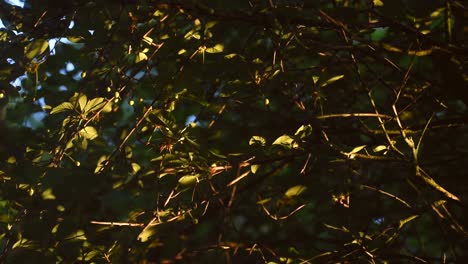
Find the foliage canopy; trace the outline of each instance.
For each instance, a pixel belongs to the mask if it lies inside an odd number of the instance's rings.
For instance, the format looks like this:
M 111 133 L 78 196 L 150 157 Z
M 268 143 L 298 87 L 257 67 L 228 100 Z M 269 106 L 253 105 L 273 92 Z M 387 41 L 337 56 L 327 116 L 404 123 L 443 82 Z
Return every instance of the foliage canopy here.
M 0 130 L 0 263 L 172 263 L 176 262 L 277 263 L 461 263 L 467 256 L 467 178 L 468 148 L 467 105 L 467 9 L 461 1 L 384 0 L 330 1 L 271 0 L 267 1 L 139 1 L 123 0 L 65 1 L 24 1 L 24 8 L 0 0 L 0 105 L 3 113 Z

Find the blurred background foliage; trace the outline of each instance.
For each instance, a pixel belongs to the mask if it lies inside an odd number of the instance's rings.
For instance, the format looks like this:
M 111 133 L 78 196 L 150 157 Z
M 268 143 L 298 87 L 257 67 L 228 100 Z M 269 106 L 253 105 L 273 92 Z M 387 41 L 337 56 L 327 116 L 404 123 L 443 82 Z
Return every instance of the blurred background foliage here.
M 467 169 L 468 155 L 467 26 L 468 11 L 463 1 L 381 0 L 341 0 L 161 1 L 105 0 L 83 1 L 5 1 L 0 1 L 0 181 L 0 262 L 5 263 L 222 263 L 464 263 L 467 259 Z

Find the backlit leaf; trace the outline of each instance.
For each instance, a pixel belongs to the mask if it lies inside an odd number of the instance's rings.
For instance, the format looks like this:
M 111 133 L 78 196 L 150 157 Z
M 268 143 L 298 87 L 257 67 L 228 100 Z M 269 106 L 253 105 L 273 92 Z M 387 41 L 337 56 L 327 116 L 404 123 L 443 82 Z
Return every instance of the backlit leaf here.
M 223 52 L 224 48 L 224 45 L 220 44 L 216 44 L 215 46 L 208 48 L 207 47 L 205 51 L 208 53 L 218 53 Z
M 181 186 L 185 186 L 194 185 L 196 182 L 197 184 L 198 178 L 201 176 L 198 174 L 196 175 L 190 175 L 182 176 L 178 181 L 178 182 Z
M 72 104 L 73 103 L 68 102 L 64 102 L 55 107 L 51 110 L 50 114 L 54 114 L 59 113 L 64 111 L 73 110 L 74 108 Z
M 358 146 L 354 148 L 353 147 L 353 151 L 352 149 L 348 154 L 353 154 L 357 153 L 366 147 L 366 145 L 360 145 L 362 146 Z
M 266 144 L 266 140 L 263 137 L 259 136 L 252 136 L 250 140 L 249 141 L 249 145 L 259 145 L 264 146 Z
M 253 166 L 252 164 L 250 168 L 252 173 L 255 174 L 260 167 L 260 165 L 254 164 Z
M 105 99 L 101 97 L 97 97 L 89 101 L 88 102 L 85 107 L 84 106 L 83 112 L 87 113 L 88 112 L 94 111 L 99 109 L 105 104 L 104 100 Z
M 98 135 L 98 134 L 97 130 L 93 127 L 92 126 L 88 126 L 79 131 L 79 135 L 85 138 L 86 139 L 91 140 L 95 139 Z
M 45 52 L 49 48 L 49 44 L 47 40 L 43 39 L 37 39 L 32 42 L 28 44 L 25 48 L 25 56 L 30 60 L 31 60 L 36 57 L 39 56 Z
M 286 135 L 282 135 L 273 142 L 272 145 L 278 145 L 291 146 L 294 140 L 290 136 Z
M 301 194 L 305 191 L 306 191 L 307 187 L 303 185 L 298 185 L 291 187 L 285 192 L 285 196 L 289 198 L 295 197 L 300 195 Z
M 81 94 L 78 99 L 78 103 L 81 111 L 84 112 L 87 102 L 88 102 L 87 97 L 86 95 L 82 94 Z
M 320 85 L 321 87 L 325 87 L 326 86 L 343 78 L 345 76 L 343 75 L 339 75 L 335 76 L 329 79 Z
M 146 54 L 142 52 L 139 52 L 135 58 L 135 63 L 137 63 L 144 60 L 147 60 L 148 58 Z

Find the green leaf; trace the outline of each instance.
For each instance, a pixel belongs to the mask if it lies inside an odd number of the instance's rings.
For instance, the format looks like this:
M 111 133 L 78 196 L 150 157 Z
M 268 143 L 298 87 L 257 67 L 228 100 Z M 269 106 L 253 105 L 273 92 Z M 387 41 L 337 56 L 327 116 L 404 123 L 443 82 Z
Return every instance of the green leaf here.
M 375 147 L 374 146 L 373 151 L 377 153 L 378 152 L 382 152 L 380 151 L 387 150 L 388 148 L 388 147 L 384 145 L 380 145 Z
M 74 108 L 72 103 L 68 102 L 64 102 L 55 107 L 51 110 L 50 114 L 54 114 L 59 113 L 64 111 L 73 110 Z
M 25 48 L 25 56 L 30 60 L 31 60 L 36 57 L 38 57 L 45 52 L 49 48 L 49 44 L 47 40 L 43 39 L 37 39 L 29 43 Z
M 42 198 L 45 200 L 55 200 L 56 198 L 51 188 L 50 188 L 46 189 L 46 190 L 42 192 Z
M 224 45 L 220 44 L 216 44 L 215 46 L 208 48 L 207 47 L 205 51 L 208 53 L 218 53 L 223 52 L 224 48 Z
M 252 136 L 250 140 L 249 141 L 249 145 L 258 145 L 265 146 L 266 142 L 266 141 L 263 137 L 259 136 Z
M 301 139 L 308 136 L 312 133 L 312 127 L 309 123 L 309 125 L 303 125 L 295 132 L 295 136 Z
M 352 149 L 348 154 L 349 155 L 357 153 L 366 147 L 366 145 L 360 145 L 362 146 L 358 146 Z
M 252 173 L 255 174 L 260 167 L 260 165 L 256 164 L 252 165 L 250 167 Z
M 147 60 L 148 58 L 146 54 L 142 52 L 139 52 L 135 58 L 135 63 L 137 63 L 144 60 Z
M 267 203 L 273 199 L 270 198 L 267 198 L 257 201 L 257 204 L 262 205 Z
M 317 84 L 319 80 L 319 76 L 312 76 L 312 77 L 314 84 Z
M 416 218 L 420 216 L 418 215 L 412 215 L 408 217 L 399 221 L 399 229 L 400 229 L 405 225 Z
M 67 36 L 67 39 L 71 42 L 76 43 L 84 40 L 84 38 L 80 36 Z
M 78 99 L 79 109 L 80 107 L 81 112 L 86 113 L 85 110 L 86 105 L 88 101 L 87 98 L 88 97 L 84 94 L 81 94 Z
M 102 97 L 98 97 L 93 99 L 88 102 L 87 103 L 83 110 L 84 113 L 90 112 L 98 110 L 106 103 Z
M 278 145 L 291 146 L 294 140 L 288 135 L 282 135 L 273 142 L 272 145 Z
M 137 240 L 144 242 L 148 241 L 148 239 L 156 233 L 156 228 L 152 227 L 148 227 L 150 228 L 146 228 L 138 235 Z
M 79 135 L 85 138 L 86 139 L 91 140 L 95 139 L 98 135 L 98 134 L 97 130 L 93 127 L 92 126 L 88 126 L 79 131 Z
M 335 76 L 329 79 L 325 82 L 320 85 L 320 87 L 324 87 L 343 78 L 345 76 L 343 75 L 339 75 Z
M 292 198 L 298 196 L 304 192 L 306 191 L 307 187 L 303 185 L 297 185 L 292 187 L 291 187 L 285 192 L 285 196 L 288 198 Z
M 181 177 L 178 181 L 178 183 L 182 186 L 188 186 L 193 185 L 198 182 L 198 178 L 201 176 L 198 174 L 194 175 L 188 175 Z
M 79 240 L 87 240 L 86 235 L 85 237 L 85 232 L 82 230 L 78 230 L 76 231 L 68 236 L 64 239 L 74 241 Z
M 132 171 L 134 174 L 138 173 L 139 170 L 140 172 L 141 166 L 137 163 L 133 163 L 135 162 L 131 163 Z
M 231 59 L 237 56 L 239 56 L 239 55 L 235 53 L 230 53 L 232 54 L 228 54 L 224 56 L 224 58 L 229 59 Z
M 373 0 L 373 4 L 376 6 L 383 6 L 384 5 L 382 1 L 380 0 Z
M 98 159 L 94 173 L 96 173 L 100 171 L 103 167 L 104 163 L 109 159 L 109 156 L 103 155 Z

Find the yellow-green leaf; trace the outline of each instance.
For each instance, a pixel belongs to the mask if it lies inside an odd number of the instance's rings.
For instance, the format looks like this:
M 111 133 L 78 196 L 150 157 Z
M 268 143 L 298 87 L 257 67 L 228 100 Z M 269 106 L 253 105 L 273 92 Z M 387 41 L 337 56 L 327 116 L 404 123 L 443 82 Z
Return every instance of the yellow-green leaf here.
M 135 175 L 138 171 L 140 171 L 141 167 L 139 164 L 135 163 L 131 163 L 132 170 Z
M 249 141 L 249 145 L 259 145 L 264 146 L 266 144 L 266 140 L 263 137 L 259 136 L 252 136 L 250 140 Z
M 366 147 L 366 145 L 360 145 L 362 146 L 358 146 L 354 148 L 353 147 L 353 151 L 352 149 L 348 154 L 353 154 L 357 153 Z
M 29 43 L 25 48 L 25 56 L 30 60 L 41 55 L 42 54 L 49 48 L 49 44 L 47 40 L 43 39 L 37 39 Z
M 147 60 L 148 58 L 146 54 L 142 52 L 139 52 L 137 56 L 135 58 L 135 63 L 137 63 L 144 60 Z
M 87 240 L 86 235 L 85 237 L 85 232 L 82 230 L 77 230 L 77 231 L 71 234 L 67 237 L 65 239 L 69 241 L 86 240 Z
M 285 192 L 285 196 L 288 198 L 290 198 L 298 196 L 304 192 L 307 188 L 306 186 L 302 185 L 297 185 L 292 187 L 291 187 Z
M 309 123 L 309 125 L 303 125 L 295 132 L 295 136 L 296 136 L 302 139 L 303 138 L 309 136 L 312 132 L 312 127 Z
M 104 163 L 108 160 L 109 157 L 105 155 L 102 155 L 98 160 L 97 165 L 96 163 L 95 173 L 99 172 L 103 167 Z
M 215 46 L 208 48 L 207 47 L 205 51 L 208 53 L 218 53 L 223 52 L 224 48 L 224 45 L 220 44 L 216 44 Z
M 79 131 L 79 135 L 85 138 L 86 139 L 91 140 L 95 139 L 98 135 L 98 134 L 97 130 L 93 127 L 92 126 L 88 126 Z
M 312 76 L 312 77 L 314 84 L 318 84 L 317 83 L 319 80 L 319 76 Z
M 290 146 L 292 144 L 293 140 L 290 136 L 286 135 L 282 135 L 273 142 L 272 145 L 281 145 Z
M 252 173 L 255 174 L 260 167 L 260 165 L 256 164 L 253 165 L 252 164 L 250 168 Z
M 230 53 L 232 54 L 228 54 L 224 56 L 224 58 L 229 59 L 231 59 L 237 56 L 239 56 L 239 55 L 235 53 Z
M 146 228 L 138 235 L 137 240 L 144 242 L 148 241 L 149 238 L 155 234 L 156 230 L 156 228 L 152 227 L 148 227 L 150 228 Z
M 267 203 L 272 200 L 270 199 L 272 198 L 267 198 L 257 201 L 257 204 L 262 205 Z
M 42 198 L 45 200 L 55 200 L 56 198 L 54 194 L 53 193 L 51 188 L 46 189 L 43 193 L 42 191 Z
M 80 36 L 68 36 L 67 39 L 71 42 L 76 43 L 81 41 L 85 39 L 84 38 Z
M 404 225 L 418 217 L 420 216 L 418 215 L 412 215 L 408 217 L 399 221 L 399 229 L 403 227 Z
M 377 6 L 382 6 L 385 4 L 380 0 L 373 0 L 374 5 Z
M 335 76 L 329 79 L 320 85 L 321 87 L 325 87 L 326 86 L 343 78 L 345 76 L 343 75 L 339 75 Z
M 69 110 L 73 110 L 74 107 L 73 107 L 72 103 L 68 102 L 64 102 L 55 107 L 51 110 L 50 114 L 54 114 Z
M 378 152 L 380 152 L 387 149 L 387 146 L 383 145 L 380 145 L 375 147 L 374 146 L 373 151 L 377 153 Z
M 88 102 L 87 97 L 85 94 L 81 94 L 78 99 L 78 103 L 81 111 L 84 112 L 87 102 Z
M 85 109 L 84 107 L 84 112 L 96 111 L 97 110 L 105 104 L 104 99 L 105 98 L 99 97 L 98 97 L 91 100 L 87 103 Z
M 188 175 L 181 177 L 178 181 L 178 183 L 182 186 L 186 186 L 193 185 L 197 182 L 200 175 L 198 174 L 196 175 Z

